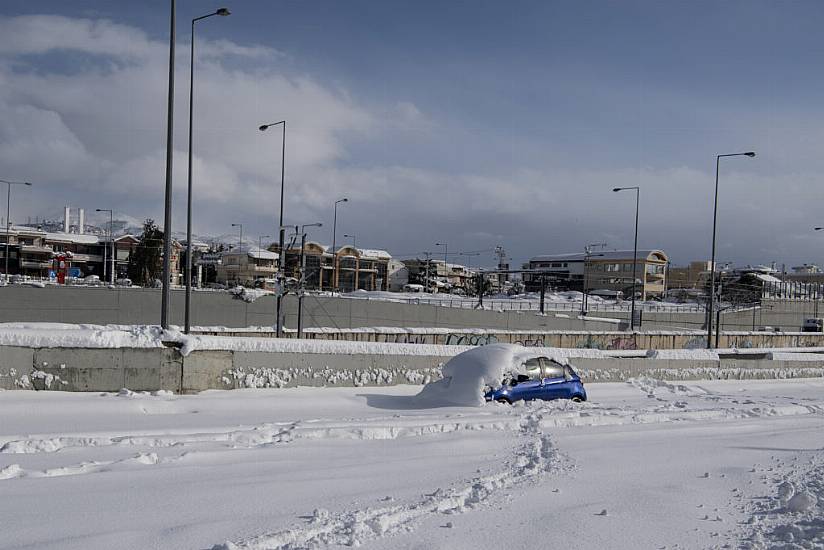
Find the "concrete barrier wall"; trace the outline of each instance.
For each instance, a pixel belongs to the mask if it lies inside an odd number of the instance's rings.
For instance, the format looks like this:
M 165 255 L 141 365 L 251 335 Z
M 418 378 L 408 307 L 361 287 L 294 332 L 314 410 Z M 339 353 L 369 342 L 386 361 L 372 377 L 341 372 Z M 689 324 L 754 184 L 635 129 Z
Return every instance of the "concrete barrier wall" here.
M 575 312 L 557 313 L 550 311 L 544 316 L 525 311 L 489 311 L 322 296 L 308 296 L 304 301 L 304 326 L 348 328 L 371 326 L 468 328 L 480 327 L 507 330 L 612 330 L 625 327 L 628 316 L 625 312 L 593 311 L 592 317 L 618 319 L 624 321 L 620 327 L 613 323 L 577 319 Z M 0 322 L 22 321 L 109 324 L 157 324 L 159 320 L 161 294 L 158 289 L 48 286 L 44 288 L 12 285 L 0 288 Z M 194 325 L 207 326 L 219 325 L 228 327 L 271 326 L 275 324 L 275 298 L 269 295 L 248 303 L 225 292 L 195 291 L 192 296 L 192 319 Z M 766 303 L 768 307 L 756 311 L 755 326 L 767 325 L 787 330 L 798 330 L 805 318 L 818 316 L 818 305 L 813 302 L 775 301 Z M 643 330 L 701 329 L 705 322 L 703 313 L 644 311 Z M 752 310 L 722 314 L 722 327 L 728 330 L 745 330 L 753 327 Z M 176 290 L 171 293 L 170 323 L 183 325 L 184 291 Z M 295 328 L 297 323 L 297 298 L 291 295 L 283 299 L 285 326 Z
M 616 323 L 580 320 L 552 314 L 544 316 L 531 312 L 506 311 L 500 312 L 331 297 L 308 296 L 304 301 L 304 326 L 350 328 L 368 326 L 470 328 L 481 327 L 505 329 L 603 330 L 616 328 Z M 106 324 L 159 324 L 161 295 L 159 289 L 50 286 L 39 288 L 12 285 L 0 288 L 0 322 L 48 322 Z M 272 296 L 263 296 L 252 302 L 246 302 L 226 292 L 198 291 L 192 293 L 192 324 L 200 326 L 222 326 L 239 328 L 253 326 L 275 326 L 276 299 Z M 170 324 L 183 325 L 184 291 L 174 290 L 171 297 Z M 293 328 L 297 327 L 297 298 L 291 295 L 283 300 L 284 326 Z
M 508 343 L 519 344 L 529 347 L 550 347 L 611 350 L 686 349 L 706 348 L 706 333 L 678 333 L 673 331 L 653 332 L 589 331 L 523 331 L 499 331 L 495 329 L 473 330 L 452 329 L 438 330 L 422 328 L 413 330 L 392 330 L 384 328 L 366 331 L 355 329 L 338 329 L 308 330 L 303 334 L 306 339 L 391 343 L 454 345 L 485 345 L 495 343 Z M 726 348 L 824 347 L 824 333 L 729 332 L 720 334 L 719 347 Z M 205 332 L 201 334 L 241 337 L 276 337 L 275 331 L 231 331 Z
M 341 386 L 368 386 L 407 383 L 419 384 L 440 377 L 440 368 L 451 356 L 353 355 L 212 351 L 196 351 L 183 358 L 176 348 L 132 349 L 24 348 L 0 347 L 0 388 L 70 391 L 117 391 L 123 388 L 139 391 L 165 390 L 181 393 L 197 392 L 209 389 L 228 389 L 250 387 Z M 824 361 L 771 361 L 739 358 L 705 361 L 614 358 L 594 359 L 572 359 L 586 383 L 622 381 L 643 375 L 661 379 L 676 380 L 824 377 Z

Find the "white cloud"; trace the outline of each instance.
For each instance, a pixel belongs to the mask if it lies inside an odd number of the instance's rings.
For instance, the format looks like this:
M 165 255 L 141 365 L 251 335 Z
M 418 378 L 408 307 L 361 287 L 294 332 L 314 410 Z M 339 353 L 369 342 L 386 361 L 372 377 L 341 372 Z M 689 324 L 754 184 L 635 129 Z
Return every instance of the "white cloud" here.
M 544 252 L 579 250 L 587 242 L 607 239 L 611 246 L 630 247 L 634 206 L 631 197 L 610 193 L 614 186 L 642 185 L 641 245 L 676 249 L 678 263 L 707 256 L 714 173 L 685 166 L 665 168 L 560 168 L 547 161 L 530 166 L 511 167 L 509 149 L 525 139 L 506 129 L 514 137 L 489 136 L 498 149 L 473 152 L 498 161 L 494 174 L 433 168 L 422 160 L 404 162 L 396 143 L 413 132 L 416 141 L 437 143 L 449 158 L 449 136 L 465 136 L 473 129 L 443 126 L 407 98 L 389 97 L 383 105 L 366 105 L 310 76 L 281 67 L 283 54 L 265 46 L 201 40 L 196 71 L 194 166 L 196 233 L 225 233 L 229 224 L 241 220 L 253 231 L 273 234 L 279 203 L 281 144 L 278 126 L 262 134 L 257 126 L 287 118 L 286 215 L 288 223 L 331 222 L 332 203 L 343 195 L 352 199 L 341 212 L 339 230 L 357 232 L 364 245 L 409 251 L 426 248 L 450 234 L 457 249 L 484 249 L 502 243 L 524 256 Z M 59 211 L 61 199 L 91 208 L 101 201 L 138 218 L 161 218 L 165 170 L 167 46 L 136 28 L 110 21 L 47 16 L 8 17 L 0 21 L 0 144 L 1 178 L 36 180 L 36 195 L 21 193 L 14 205 L 30 215 Z M 719 243 L 733 254 L 806 254 L 812 242 L 805 228 L 824 223 L 818 212 L 824 193 L 814 171 L 753 174 L 751 167 L 725 166 L 720 206 Z M 188 49 L 183 43 L 178 50 L 174 171 L 176 215 L 174 231 L 184 228 L 188 108 Z M 764 127 L 762 138 L 781 162 L 788 162 L 792 143 L 813 151 L 817 128 L 799 136 L 792 132 L 798 125 L 790 118 L 785 126 Z M 59 56 L 68 50 L 90 56 L 90 62 L 76 65 L 40 64 L 39 56 Z M 353 153 L 356 143 L 367 143 L 376 154 L 367 158 Z M 225 62 L 231 56 L 243 56 L 247 62 L 237 65 Z M 380 158 L 382 147 L 393 152 L 391 163 Z M 758 163 L 770 158 L 759 151 Z

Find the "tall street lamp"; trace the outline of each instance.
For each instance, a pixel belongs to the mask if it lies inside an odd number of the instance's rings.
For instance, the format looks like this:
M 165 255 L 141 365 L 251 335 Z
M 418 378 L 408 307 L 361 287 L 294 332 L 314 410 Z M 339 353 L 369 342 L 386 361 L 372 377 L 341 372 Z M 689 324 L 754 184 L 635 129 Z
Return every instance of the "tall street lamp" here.
M 635 330 L 636 294 L 636 283 L 637 279 L 636 274 L 636 269 L 638 261 L 638 251 L 637 247 L 638 241 L 639 200 L 640 194 L 640 187 L 635 186 L 633 187 L 619 187 L 613 188 L 613 192 L 618 192 L 626 190 L 634 190 L 636 194 L 635 233 L 634 242 L 633 269 L 631 311 L 630 326 L 630 330 Z
M 711 279 L 709 303 L 707 323 L 707 348 L 712 350 L 712 329 L 714 305 L 715 293 L 715 276 L 716 268 L 715 264 L 716 242 L 717 213 L 718 199 L 719 178 L 720 158 L 725 157 L 746 156 L 752 158 L 756 156 L 755 152 L 750 151 L 739 153 L 717 155 L 714 206 L 712 241 L 711 264 Z
M 356 241 L 356 235 L 348 234 L 343 234 L 344 238 L 350 238 L 353 240 L 352 243 L 353 248 L 357 248 Z
M 280 205 L 279 216 L 279 254 L 278 271 L 282 284 L 283 276 L 283 267 L 285 260 L 285 231 L 283 223 L 285 183 L 285 154 L 286 132 L 286 121 L 282 120 L 277 122 L 265 124 L 258 127 L 261 132 L 265 131 L 270 127 L 278 125 L 282 125 L 282 152 L 281 175 Z M 282 293 L 279 291 L 276 302 L 276 335 L 280 338 L 282 330 L 282 321 L 281 317 L 282 303 Z
M 190 317 L 192 257 L 193 252 L 192 241 L 192 197 L 193 193 L 192 176 L 193 136 L 193 102 L 195 35 L 195 22 L 214 16 L 230 16 L 230 11 L 225 8 L 220 8 L 214 12 L 192 19 L 191 26 L 190 82 L 189 98 L 188 161 L 187 219 L 187 248 L 185 268 L 185 310 L 184 331 L 187 335 L 190 331 Z
M 166 162 L 164 207 L 164 226 L 162 284 L 161 309 L 161 328 L 168 329 L 168 314 L 171 297 L 171 247 L 172 233 L 171 229 L 172 213 L 172 201 L 173 187 L 172 182 L 173 160 L 173 136 L 175 48 L 176 0 L 171 0 L 169 60 L 167 111 Z
M 115 251 L 113 237 L 113 211 L 110 209 L 101 209 L 97 208 L 95 212 L 107 212 L 110 214 L 109 235 L 109 239 L 111 242 L 112 249 L 111 252 L 110 283 L 114 284 L 115 255 Z M 104 279 L 105 281 L 106 261 L 106 252 L 107 246 L 104 246 Z
M 337 208 L 338 204 L 344 202 L 348 202 L 349 199 L 345 197 L 335 201 L 334 205 L 333 224 L 332 246 L 333 272 L 332 276 L 333 278 L 333 282 L 332 284 L 333 290 L 337 290 L 337 267 L 336 244 L 336 226 Z
M 24 182 L 0 180 L 0 183 L 4 183 L 8 185 L 7 200 L 6 227 L 5 260 L 5 268 L 4 273 L 6 282 L 8 282 L 9 268 L 9 251 L 10 229 L 11 224 L 10 219 L 10 203 L 11 189 L 12 185 L 19 185 L 32 186 L 32 183 L 28 182 Z M 19 268 L 19 253 L 18 255 L 18 270 Z

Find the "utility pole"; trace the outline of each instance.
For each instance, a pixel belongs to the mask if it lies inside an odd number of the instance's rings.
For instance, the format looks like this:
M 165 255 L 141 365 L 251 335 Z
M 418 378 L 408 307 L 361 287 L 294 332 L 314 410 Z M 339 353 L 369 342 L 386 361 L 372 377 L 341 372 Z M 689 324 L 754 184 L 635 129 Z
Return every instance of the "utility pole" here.
M 429 292 L 429 283 L 431 256 L 431 252 L 427 251 L 423 251 L 426 259 L 425 270 L 425 275 L 424 284 L 425 292 Z
M 495 247 L 495 253 L 498 257 L 498 270 L 501 271 L 505 270 L 508 267 L 505 263 L 506 252 L 503 247 L 500 245 Z M 498 273 L 498 281 L 499 291 L 503 290 L 504 283 L 506 279 L 506 275 L 503 273 Z
M 595 247 L 601 247 L 602 249 L 606 247 L 608 243 L 602 242 L 597 243 L 592 243 L 585 246 L 584 253 L 583 269 L 582 292 L 583 290 L 581 315 L 586 315 L 588 304 L 588 279 L 587 275 L 588 271 L 588 262 L 591 257 L 596 256 L 601 256 L 604 254 L 592 254 L 592 249 Z
M 540 313 L 543 314 L 545 313 L 545 303 L 546 281 L 546 275 L 541 273 L 540 277 L 541 281 L 540 292 Z

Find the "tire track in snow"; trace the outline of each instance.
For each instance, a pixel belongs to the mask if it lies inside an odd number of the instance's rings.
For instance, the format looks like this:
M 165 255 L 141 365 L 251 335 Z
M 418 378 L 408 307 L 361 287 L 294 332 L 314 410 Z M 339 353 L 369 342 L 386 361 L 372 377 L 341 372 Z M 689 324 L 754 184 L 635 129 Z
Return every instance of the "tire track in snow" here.
M 528 413 L 518 418 L 518 436 L 522 441 L 514 455 L 502 470 L 486 476 L 479 476 L 449 489 L 440 488 L 411 503 L 382 507 L 351 510 L 333 514 L 317 508 L 307 524 L 297 528 L 284 530 L 236 542 L 229 541 L 213 546 L 213 550 L 295 550 L 326 545 L 340 545 L 357 546 L 365 541 L 389 535 L 413 530 L 416 523 L 431 514 L 457 514 L 466 512 L 484 504 L 494 495 L 502 491 L 541 477 L 547 473 L 571 470 L 571 462 L 556 449 L 549 436 L 541 431 L 542 410 Z
M 88 461 L 73 465 L 40 470 L 26 470 L 18 464 L 12 464 L 0 470 L 0 480 L 19 478 L 47 478 L 86 474 L 105 471 L 109 471 L 114 467 L 140 465 L 154 465 L 173 462 L 180 459 L 180 457 L 172 457 L 160 459 L 156 453 L 140 453 L 135 456 L 123 459 L 108 461 Z
M 299 422 L 284 424 L 265 423 L 246 428 L 223 431 L 171 434 L 151 434 L 104 436 L 77 436 L 33 437 L 8 441 L 0 447 L 0 454 L 20 454 L 53 453 L 66 449 L 77 448 L 116 446 L 134 446 L 157 448 L 212 443 L 222 443 L 231 448 L 251 448 L 289 442 L 296 440 L 346 439 L 355 440 L 387 440 L 463 431 L 492 430 L 512 430 L 517 428 L 517 418 L 502 416 L 446 422 L 441 421 L 411 421 L 397 420 L 392 424 L 375 424 L 368 422 L 353 425 L 337 422 L 324 424 Z

